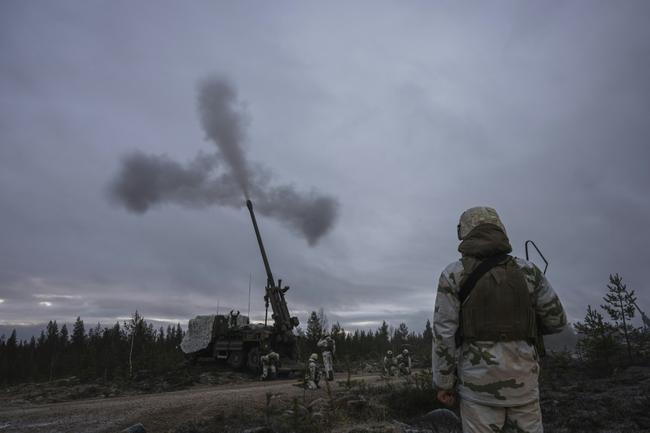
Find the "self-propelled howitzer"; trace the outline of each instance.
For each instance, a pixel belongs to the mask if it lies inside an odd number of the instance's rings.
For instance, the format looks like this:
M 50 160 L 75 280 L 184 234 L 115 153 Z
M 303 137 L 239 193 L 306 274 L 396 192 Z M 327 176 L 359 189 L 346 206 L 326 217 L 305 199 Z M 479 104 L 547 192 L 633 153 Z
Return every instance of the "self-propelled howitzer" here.
M 264 296 L 268 317 L 268 308 L 271 304 L 273 325 L 268 325 L 266 316 L 264 324 L 250 323 L 248 317 L 232 311 L 227 315 L 214 314 L 197 316 L 189 321 L 188 328 L 180 347 L 191 361 L 197 361 L 201 359 L 212 359 L 226 362 L 235 369 L 246 368 L 253 371 L 260 370 L 260 355 L 272 350 L 280 355 L 280 373 L 290 373 L 298 370 L 297 355 L 297 338 L 292 331 L 299 323 L 298 318 L 290 316 L 285 297 L 289 287 L 282 287 L 281 279 L 275 282 L 263 244 L 253 209 L 252 204 L 249 199 L 246 203 L 249 210 L 267 275 L 267 282 Z

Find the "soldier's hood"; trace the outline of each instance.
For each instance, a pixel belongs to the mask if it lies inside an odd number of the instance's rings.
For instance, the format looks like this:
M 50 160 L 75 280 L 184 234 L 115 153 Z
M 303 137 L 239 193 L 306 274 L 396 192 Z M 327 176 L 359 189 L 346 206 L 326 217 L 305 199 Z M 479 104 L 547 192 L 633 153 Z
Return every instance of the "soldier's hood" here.
M 506 233 L 505 228 L 498 214 L 494 208 L 485 206 L 481 206 L 468 209 L 461 214 L 458 226 L 458 236 L 459 240 L 465 240 L 469 233 L 478 226 L 484 224 L 493 224 L 501 228 L 504 233 Z
M 497 225 L 488 223 L 479 225 L 470 232 L 459 245 L 458 250 L 464 257 L 469 256 L 469 257 L 484 258 L 499 254 L 511 253 L 512 249 L 509 240 L 503 229 Z

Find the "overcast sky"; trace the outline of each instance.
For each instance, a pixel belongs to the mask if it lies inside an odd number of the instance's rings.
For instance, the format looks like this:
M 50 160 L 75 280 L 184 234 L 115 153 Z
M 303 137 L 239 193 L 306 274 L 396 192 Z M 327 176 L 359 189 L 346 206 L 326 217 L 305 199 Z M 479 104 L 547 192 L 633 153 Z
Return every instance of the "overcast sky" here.
M 374 328 L 383 320 L 421 330 L 432 313 L 438 274 L 457 257 L 456 223 L 463 209 L 481 204 L 495 207 L 504 221 L 516 254 L 522 256 L 524 240 L 534 239 L 550 262 L 548 276 L 573 320 L 583 318 L 587 304 L 600 305 L 610 273 L 618 272 L 637 293 L 640 307 L 650 311 L 647 277 L 650 239 L 650 5 L 647 1 L 459 2 L 305 2 L 1 1 L 0 6 L 0 325 L 75 320 L 112 322 L 138 309 L 146 318 L 184 322 L 196 315 L 236 309 L 247 312 L 249 277 L 252 273 L 252 319 L 262 319 L 265 275 L 246 208 L 220 207 L 186 208 L 173 204 L 157 205 L 144 214 L 133 214 L 109 199 L 108 189 L 125 155 L 138 151 L 184 163 L 216 147 L 206 139 L 197 109 L 198 82 L 214 74 L 228 77 L 246 107 L 245 147 L 248 160 L 272 173 L 271 185 L 289 184 L 306 193 L 313 190 L 338 199 L 338 218 L 331 230 L 313 246 L 278 220 L 257 216 L 274 274 L 292 287 L 287 296 L 290 309 L 305 324 L 307 313 L 320 308 L 346 328 Z

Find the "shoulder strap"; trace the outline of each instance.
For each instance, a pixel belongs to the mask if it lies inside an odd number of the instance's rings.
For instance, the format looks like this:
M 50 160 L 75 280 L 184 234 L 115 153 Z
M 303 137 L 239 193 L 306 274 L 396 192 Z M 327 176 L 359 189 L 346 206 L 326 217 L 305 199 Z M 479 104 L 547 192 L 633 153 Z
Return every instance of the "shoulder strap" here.
M 461 285 L 459 293 L 459 298 L 461 305 L 462 305 L 469 295 L 480 278 L 496 266 L 511 256 L 507 254 L 499 254 L 485 259 L 475 268 Z

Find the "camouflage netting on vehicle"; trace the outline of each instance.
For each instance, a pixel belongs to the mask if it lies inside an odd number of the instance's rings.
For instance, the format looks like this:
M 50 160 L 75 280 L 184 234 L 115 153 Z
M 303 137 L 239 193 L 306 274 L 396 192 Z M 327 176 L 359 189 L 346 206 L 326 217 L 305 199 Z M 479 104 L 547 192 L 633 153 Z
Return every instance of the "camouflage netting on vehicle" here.
M 207 315 L 203 316 L 199 316 L 189 321 L 188 330 L 181 343 L 181 348 L 183 352 L 187 354 L 196 352 L 207 348 L 212 339 L 212 335 L 215 318 L 215 315 Z

